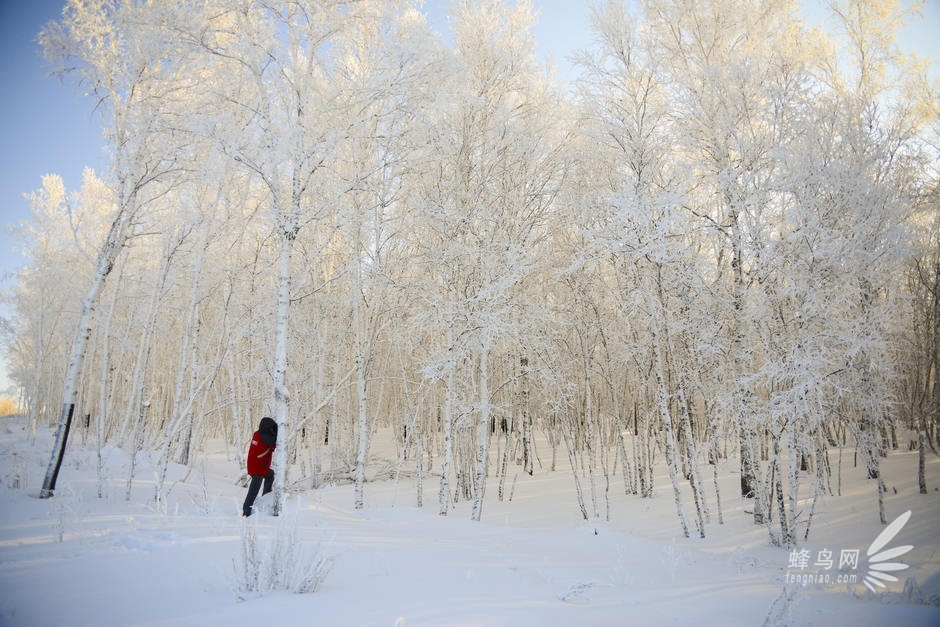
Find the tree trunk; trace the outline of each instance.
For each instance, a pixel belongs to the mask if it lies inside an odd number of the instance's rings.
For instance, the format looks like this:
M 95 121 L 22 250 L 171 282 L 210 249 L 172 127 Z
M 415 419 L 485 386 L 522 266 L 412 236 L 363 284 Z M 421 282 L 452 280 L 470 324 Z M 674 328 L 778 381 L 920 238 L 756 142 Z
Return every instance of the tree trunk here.
M 622 429 L 618 429 L 618 438 L 619 452 L 621 460 L 625 495 L 636 494 L 637 492 L 633 479 L 631 470 L 632 466 L 632 462 L 628 455 Z
M 165 431 L 158 471 L 159 473 L 155 488 L 154 500 L 158 503 L 162 500 L 162 492 L 168 467 L 172 442 L 184 418 L 183 402 L 185 374 L 187 369 L 191 371 L 190 392 L 195 391 L 196 362 L 199 328 L 199 307 L 198 294 L 202 269 L 205 257 L 206 242 L 204 237 L 198 249 L 190 292 L 187 329 L 181 350 L 174 390 L 174 396 L 170 418 Z M 189 463 L 189 441 L 188 436 L 182 444 L 183 448 L 181 458 L 184 465 Z M 193 405 L 189 402 L 186 411 Z
M 689 480 L 693 493 L 693 497 L 696 508 L 696 526 L 701 538 L 705 538 L 705 521 L 710 519 L 710 515 L 705 497 L 705 492 L 699 468 L 696 449 L 691 420 L 691 411 L 687 401 L 684 387 L 681 376 L 677 375 L 677 394 L 681 416 L 681 425 L 685 447 L 685 451 L 689 472 Z
M 510 417 L 510 422 L 503 431 L 504 449 L 499 457 L 500 461 L 500 472 L 498 487 L 498 499 L 501 503 L 504 499 L 504 494 L 505 482 L 508 472 L 509 460 L 511 455 L 513 426 L 514 420 Z
M 530 404 L 530 394 L 528 372 L 528 356 L 521 356 L 520 361 L 522 382 L 523 430 L 522 436 L 523 440 L 523 470 L 532 477 L 534 470 L 534 465 L 533 460 L 534 454 L 532 424 L 532 418 Z
M 275 451 L 274 510 L 274 515 L 279 515 L 285 503 L 288 459 L 286 443 L 289 435 L 289 394 L 286 386 L 287 354 L 291 281 L 291 259 L 293 246 L 297 235 L 297 229 L 284 226 L 281 233 L 281 246 L 279 264 L 279 284 L 276 317 L 276 331 L 273 390 L 275 411 L 275 419 L 278 425 L 278 439 Z
M 367 416 L 367 398 L 366 367 L 363 354 L 363 342 L 360 315 L 360 268 L 357 260 L 355 287 L 353 297 L 353 320 L 355 340 L 355 352 L 356 381 L 358 416 L 358 448 L 356 460 L 354 496 L 354 509 L 360 509 L 364 508 L 363 494 L 364 472 L 369 440 L 369 428 Z
M 588 510 L 585 503 L 582 485 L 578 472 L 577 446 L 576 439 L 571 427 L 570 421 L 567 421 L 562 427 L 562 432 L 568 453 L 573 478 L 575 486 L 576 498 L 583 520 L 589 520 Z
M 667 466 L 673 490 L 675 503 L 683 534 L 686 538 L 690 537 L 689 527 L 682 499 L 678 478 L 679 474 L 676 452 L 675 432 L 668 401 L 669 397 L 666 386 L 664 363 L 662 353 L 666 339 L 659 333 L 654 332 L 652 340 L 655 374 L 657 389 L 657 402 L 663 423 Z M 648 284 L 647 291 L 651 290 Z M 652 298 L 652 294 L 648 295 Z
M 585 362 L 585 406 L 583 415 L 587 453 L 588 469 L 588 474 L 590 489 L 593 514 L 594 518 L 598 518 L 599 514 L 596 479 L 595 475 L 596 461 L 595 424 L 594 418 L 593 395 L 587 371 L 587 365 Z
M 918 476 L 919 494 L 928 494 L 925 473 L 925 460 L 926 436 L 923 430 L 921 430 L 918 435 Z
M 104 498 L 104 460 L 102 454 L 105 438 L 105 422 L 109 416 L 112 391 L 110 346 L 111 324 L 117 301 L 119 290 L 112 290 L 112 294 L 104 324 L 102 326 L 103 339 L 102 343 L 101 376 L 99 394 L 99 403 L 96 428 L 96 459 L 97 493 L 98 498 Z
M 160 299 L 166 285 L 174 256 L 184 238 L 180 237 L 173 242 L 165 253 L 157 282 L 154 286 L 145 329 L 141 339 L 142 345 L 134 383 L 136 388 L 132 398 L 136 398 L 137 406 L 134 412 L 134 423 L 129 470 L 126 487 L 125 500 L 130 500 L 138 451 L 143 447 L 146 425 L 145 415 L 149 412 L 150 403 L 152 399 L 145 397 L 145 388 L 152 350 Z
M 717 444 L 713 444 L 713 454 L 714 458 L 713 471 L 713 481 L 715 490 L 717 514 L 719 526 L 723 524 L 723 516 L 720 493 L 719 482 L 719 472 L 718 474 L 719 460 L 718 451 L 714 449 L 717 448 Z
M 480 402 L 479 439 L 477 457 L 474 501 L 471 514 L 471 519 L 477 521 L 481 520 L 484 493 L 485 489 L 488 455 L 490 413 L 488 370 L 488 359 L 489 345 L 488 340 L 484 340 L 480 356 L 480 381 L 479 396 Z
M 780 450 L 778 437 L 774 436 L 773 441 L 772 479 L 773 489 L 776 494 L 779 522 L 781 530 L 781 538 L 780 542 L 785 546 L 789 546 L 792 542 L 786 509 L 785 496 L 783 491 L 782 470 L 780 462 Z M 768 527 L 771 522 L 768 520 Z
M 454 382 L 453 364 L 448 369 L 447 379 L 445 387 L 443 416 L 444 442 L 443 460 L 439 491 L 439 512 L 440 516 L 446 516 L 450 508 L 450 476 L 452 471 L 453 453 L 453 421 L 452 410 Z M 451 339 L 448 334 L 448 346 Z
M 65 451 L 73 414 L 77 400 L 79 379 L 84 362 L 88 340 L 91 334 L 93 319 L 99 296 L 107 278 L 114 266 L 115 262 L 127 239 L 126 230 L 132 214 L 127 205 L 122 205 L 118 215 L 112 223 L 106 240 L 98 257 L 95 276 L 89 291 L 84 300 L 72 352 L 65 375 L 62 407 L 59 424 L 51 457 L 40 494 L 40 498 L 48 498 L 53 496 L 58 475 Z

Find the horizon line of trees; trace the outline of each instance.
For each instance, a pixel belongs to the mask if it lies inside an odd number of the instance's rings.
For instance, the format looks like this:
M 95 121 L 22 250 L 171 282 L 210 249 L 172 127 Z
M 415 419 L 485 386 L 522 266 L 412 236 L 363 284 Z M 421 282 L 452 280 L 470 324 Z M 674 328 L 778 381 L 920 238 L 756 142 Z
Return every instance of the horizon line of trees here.
M 410 0 L 173 0 L 71 0 L 39 37 L 54 68 L 96 98 L 112 160 L 107 173 L 86 172 L 80 189 L 69 191 L 52 175 L 30 197 L 34 217 L 17 227 L 28 261 L 5 299 L 13 312 L 3 338 L 31 425 L 60 428 L 42 493 L 51 497 L 72 422 L 104 444 L 160 451 L 163 471 L 171 460 L 188 465 L 209 436 L 241 448 L 262 415 L 279 421 L 275 497 L 342 477 L 355 483 L 355 507 L 362 507 L 371 439 L 378 429 L 395 434 L 400 458 L 414 466 L 420 506 L 424 478 L 439 480 L 437 508 L 445 516 L 457 500 L 469 500 L 479 521 L 489 482 L 503 499 L 509 463 L 537 472 L 536 433 L 568 457 L 583 518 L 609 516 L 608 494 L 617 473 L 627 494 L 652 496 L 654 463 L 665 462 L 682 533 L 705 537 L 707 525 L 722 519 L 717 463 L 733 459 L 755 519 L 778 545 L 808 536 L 817 498 L 842 490 L 829 455 L 851 446 L 876 486 L 881 522 L 886 523 L 880 458 L 895 447 L 918 447 L 920 490 L 926 492 L 923 457 L 939 445 L 940 209 L 938 202 L 938 93 L 921 62 L 899 54 L 894 38 L 906 15 L 896 1 L 832 1 L 833 32 L 807 27 L 791 0 L 607 0 L 591 8 L 594 44 L 578 54 L 579 77 L 566 91 L 534 55 L 532 3 L 458 0 L 450 8 L 452 44 L 447 44 Z M 153 497 L 163 498 L 164 474 Z

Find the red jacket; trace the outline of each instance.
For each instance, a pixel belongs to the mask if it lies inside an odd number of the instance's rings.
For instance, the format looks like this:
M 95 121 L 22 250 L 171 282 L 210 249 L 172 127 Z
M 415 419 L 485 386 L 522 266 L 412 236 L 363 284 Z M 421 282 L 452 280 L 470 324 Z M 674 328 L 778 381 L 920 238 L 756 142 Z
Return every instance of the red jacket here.
M 247 471 L 249 475 L 266 476 L 270 470 L 275 445 L 268 446 L 262 442 L 260 431 L 256 431 L 253 435 L 248 453 L 247 462 Z

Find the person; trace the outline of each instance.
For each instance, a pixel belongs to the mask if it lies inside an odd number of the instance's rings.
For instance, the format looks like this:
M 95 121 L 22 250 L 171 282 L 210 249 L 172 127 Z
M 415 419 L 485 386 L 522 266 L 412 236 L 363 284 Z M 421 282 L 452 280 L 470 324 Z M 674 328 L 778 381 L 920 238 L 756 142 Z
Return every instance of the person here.
M 247 457 L 247 472 L 250 478 L 248 490 L 243 506 L 243 517 L 251 516 L 253 504 L 263 483 L 263 495 L 271 492 L 274 476 L 274 472 L 271 468 L 273 453 L 276 446 L 278 425 L 271 417 L 263 417 L 260 422 L 258 430 L 253 434 Z

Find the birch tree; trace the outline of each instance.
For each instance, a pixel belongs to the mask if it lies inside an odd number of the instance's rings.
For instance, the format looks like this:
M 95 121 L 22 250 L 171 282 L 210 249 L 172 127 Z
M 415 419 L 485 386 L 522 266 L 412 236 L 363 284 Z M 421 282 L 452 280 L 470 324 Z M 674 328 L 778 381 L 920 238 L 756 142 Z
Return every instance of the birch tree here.
M 16 341 L 8 348 L 9 367 L 23 380 L 28 382 L 24 389 L 31 433 L 35 434 L 37 424 L 55 419 L 50 413 L 58 409 L 47 400 L 58 395 L 68 357 L 65 351 L 69 342 L 68 335 L 75 325 L 74 302 L 80 302 L 81 296 L 76 287 L 88 281 L 94 262 L 90 248 L 96 245 L 111 207 L 110 191 L 89 169 L 83 173 L 82 189 L 75 192 L 66 191 L 61 177 L 53 175 L 44 176 L 42 188 L 27 195 L 32 209 L 30 219 L 15 226 L 13 232 L 19 241 L 27 261 L 10 293 L 3 295 L 14 312 Z
M 428 33 L 422 16 L 414 11 L 403 11 L 402 15 L 361 24 L 347 43 L 349 47 L 337 71 L 347 83 L 345 106 L 357 116 L 349 121 L 349 131 L 340 154 L 340 174 L 348 191 L 343 198 L 343 221 L 348 228 L 350 286 L 358 435 L 354 479 L 354 505 L 358 510 L 364 506 L 363 484 L 371 434 L 379 416 L 369 417 L 369 377 L 379 346 L 392 350 L 382 342 L 395 308 L 404 306 L 392 285 L 403 282 L 408 262 L 405 231 L 411 217 L 403 196 L 412 177 L 411 164 L 418 149 L 414 144 L 412 110 L 422 106 L 429 81 L 428 65 L 435 61 L 421 57 L 414 52 L 427 44 Z M 373 404 L 377 413 L 381 407 Z
M 923 200 L 923 209 L 914 217 L 915 223 L 923 227 L 918 231 L 922 234 L 915 243 L 915 253 L 908 270 L 908 290 L 911 295 L 910 316 L 908 373 L 901 393 L 908 411 L 908 424 L 917 437 L 918 461 L 918 489 L 921 494 L 927 494 L 926 461 L 927 447 L 936 452 L 937 433 L 940 426 L 940 242 L 937 237 L 940 232 L 940 195 L 935 187 L 928 189 Z
M 606 193 L 598 199 L 605 204 L 591 208 L 597 215 L 588 223 L 597 254 L 615 257 L 614 269 L 623 273 L 624 303 L 621 310 L 633 314 L 622 323 L 637 325 L 642 311 L 644 333 L 650 335 L 649 348 L 655 383 L 653 393 L 656 411 L 662 424 L 667 466 L 683 534 L 688 537 L 690 532 L 680 487 L 680 465 L 689 467 L 697 510 L 696 529 L 704 537 L 704 506 L 696 460 L 697 452 L 690 430 L 685 431 L 686 450 L 680 451 L 680 430 L 688 414 L 687 407 L 674 404 L 670 399 L 683 398 L 682 377 L 672 364 L 677 346 L 671 332 L 666 293 L 681 293 L 683 283 L 696 282 L 686 258 L 691 258 L 675 200 L 682 192 L 666 160 L 668 125 L 666 95 L 659 85 L 660 72 L 655 57 L 644 45 L 633 22 L 620 2 L 609 2 L 595 10 L 592 22 L 599 44 L 593 53 L 583 52 L 579 61 L 586 70 L 582 86 L 592 143 L 605 149 L 585 166 L 605 172 L 601 181 Z
M 715 230 L 718 266 L 731 308 L 727 313 L 729 333 L 725 367 L 732 382 L 732 392 L 719 404 L 730 409 L 739 437 L 742 496 L 754 497 L 755 523 L 766 519 L 766 498 L 755 448 L 762 418 L 756 402 L 758 391 L 751 373 L 760 366 L 760 321 L 768 315 L 751 296 L 755 279 L 760 274 L 768 222 L 773 208 L 770 179 L 775 169 L 774 148 L 786 140 L 788 117 L 798 103 L 801 59 L 810 50 L 800 32 L 793 2 L 764 4 L 718 0 L 704 3 L 654 2 L 646 6 L 657 51 L 668 63 L 664 77 L 681 104 L 677 112 L 675 132 L 691 175 L 689 186 L 698 190 L 687 202 L 691 215 Z M 791 89 L 779 101 L 774 99 L 776 89 Z
M 513 321 L 525 318 L 526 303 L 517 299 L 522 285 L 535 274 L 537 256 L 544 241 L 544 221 L 552 206 L 561 170 L 560 137 L 545 124 L 544 116 L 554 96 L 534 65 L 534 43 L 531 36 L 533 17 L 530 3 L 524 2 L 511 9 L 496 0 L 481 3 L 459 2 L 454 11 L 455 59 L 456 82 L 448 84 L 453 103 L 439 113 L 441 118 L 430 139 L 439 156 L 426 176 L 426 219 L 434 244 L 426 251 L 428 267 L 437 266 L 430 284 L 442 291 L 427 295 L 437 314 L 445 345 L 440 363 L 445 372 L 462 364 L 472 367 L 474 426 L 467 425 L 462 436 L 474 436 L 472 520 L 480 520 L 486 481 L 492 407 L 491 358 L 499 338 L 508 337 L 517 343 L 520 330 Z M 445 470 L 442 476 L 441 512 L 447 511 L 445 486 L 448 482 L 450 454 L 445 445 Z M 449 441 L 447 409 L 453 401 L 445 400 L 445 443 Z M 441 378 L 454 382 L 449 372 Z
M 97 110 L 103 115 L 106 138 L 111 150 L 109 181 L 115 197 L 115 206 L 111 224 L 97 254 L 94 277 L 85 295 L 64 379 L 63 402 L 53 450 L 40 494 L 41 498 L 52 497 L 63 457 L 79 390 L 79 381 L 100 293 L 130 235 L 131 227 L 137 215 L 159 196 L 168 177 L 178 170 L 178 154 L 164 143 L 168 136 L 159 116 L 160 97 L 167 84 L 160 48 L 154 46 L 146 23 L 147 9 L 123 0 L 95 0 L 91 2 L 71 0 L 63 10 L 62 18 L 46 26 L 40 34 L 40 41 L 56 73 L 74 80 L 99 100 Z
M 268 213 L 279 242 L 278 270 L 273 358 L 272 405 L 280 429 L 275 490 L 278 508 L 283 501 L 288 463 L 288 448 L 294 445 L 295 426 L 291 424 L 289 368 L 291 326 L 290 315 L 295 279 L 291 255 L 303 228 L 315 231 L 310 241 L 330 242 L 321 235 L 333 229 L 336 207 L 366 173 L 357 173 L 345 182 L 339 179 L 338 152 L 343 143 L 361 134 L 372 112 L 367 102 L 376 93 L 353 83 L 358 72 L 370 72 L 365 47 L 377 25 L 394 19 L 399 5 L 375 2 L 304 2 L 264 3 L 247 1 L 230 5 L 221 2 L 221 11 L 211 17 L 209 30 L 190 33 L 192 41 L 215 58 L 226 68 L 218 83 L 220 89 L 229 89 L 223 100 L 238 104 L 233 112 L 237 134 L 222 136 L 223 149 L 255 176 L 267 192 Z
M 884 353 L 894 329 L 890 312 L 896 310 L 898 291 L 892 287 L 898 276 L 909 242 L 902 226 L 909 219 L 911 206 L 916 204 L 917 174 L 924 163 L 920 147 L 920 134 L 936 113 L 936 96 L 925 79 L 923 66 L 898 54 L 895 43 L 899 28 L 912 9 L 905 9 L 895 0 L 871 3 L 852 1 L 831 3 L 844 37 L 846 53 L 854 60 L 844 75 L 833 65 L 828 77 L 834 88 L 835 103 L 841 110 L 839 152 L 846 151 L 836 167 L 846 167 L 856 177 L 849 190 L 837 183 L 836 199 L 852 197 L 852 205 L 846 216 L 851 224 L 843 233 L 852 233 L 851 242 L 862 248 L 850 251 L 858 260 L 847 294 L 851 294 L 855 325 L 849 332 L 854 339 L 846 374 L 854 383 L 859 382 L 865 393 L 854 395 L 848 405 L 855 423 L 857 438 L 870 477 L 877 482 L 880 523 L 887 524 L 884 500 L 885 487 L 879 462 L 883 449 L 881 432 L 892 412 L 893 392 L 890 381 L 896 380 L 897 361 Z
M 396 475 L 413 453 L 420 502 L 424 470 L 439 467 L 438 511 L 445 516 L 459 499 L 481 520 L 496 451 L 500 499 L 512 498 L 510 463 L 521 454 L 521 472 L 537 472 L 536 431 L 548 440 L 553 471 L 560 446 L 567 450 L 579 511 L 584 518 L 610 516 L 610 480 L 620 462 L 625 495 L 654 496 L 654 472 L 664 468 L 682 534 L 704 536 L 712 511 L 702 472 L 706 458 L 712 466 L 719 523 L 718 479 L 729 439 L 746 509 L 778 545 L 808 537 L 814 505 L 829 487 L 828 451 L 849 434 L 887 512 L 880 458 L 895 443 L 897 416 L 905 415 L 922 452 L 936 440 L 936 292 L 932 162 L 922 138 L 937 103 L 917 64 L 904 64 L 891 46 L 900 14 L 892 2 L 834 2 L 842 39 L 803 26 L 795 2 L 647 0 L 631 16 L 624 3 L 611 0 L 593 10 L 595 46 L 577 57 L 582 69 L 576 100 L 561 95 L 535 58 L 531 2 L 453 2 L 453 47 L 433 36 L 412 2 L 214 0 L 148 3 L 74 0 L 42 37 L 63 71 L 99 97 L 114 160 L 104 186 L 89 177 L 76 197 L 50 177 L 32 200 L 38 215 L 22 232 L 33 255 L 14 292 L 14 375 L 26 385 L 35 424 L 45 420 L 50 390 L 65 390 L 57 449 L 64 452 L 70 412 L 96 416 L 99 443 L 161 450 L 155 500 L 162 502 L 171 458 L 192 464 L 208 436 L 240 450 L 259 415 L 278 419 L 277 509 L 291 487 L 349 480 L 355 508 L 365 507 L 366 478 L 385 471 L 372 444 L 376 433 L 389 433 L 398 456 Z M 898 346 L 919 347 L 908 375 L 902 377 Z M 910 228 L 923 237 L 916 259 L 907 259 Z M 836 62 L 835 49 L 847 50 L 855 65 Z M 51 287 L 71 270 L 69 289 Z

